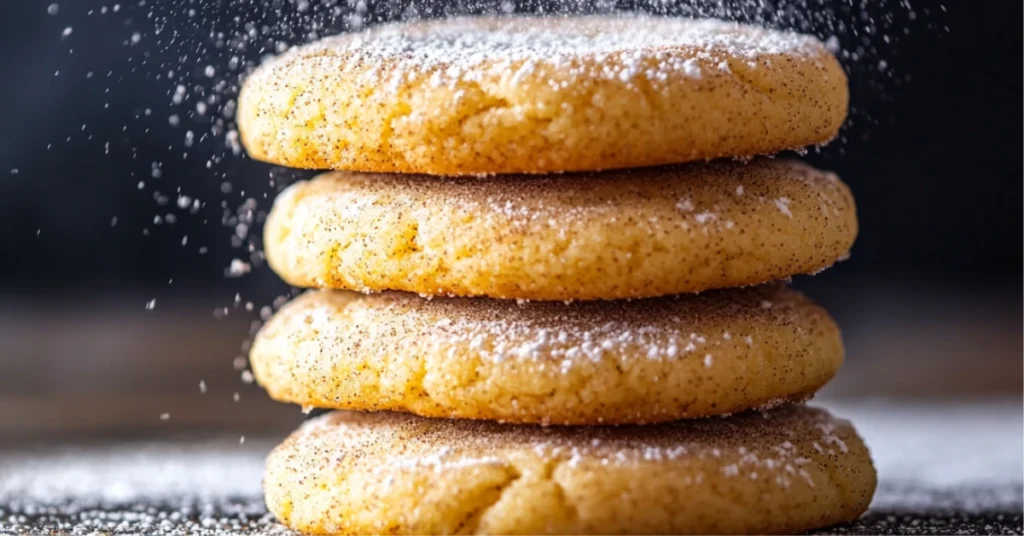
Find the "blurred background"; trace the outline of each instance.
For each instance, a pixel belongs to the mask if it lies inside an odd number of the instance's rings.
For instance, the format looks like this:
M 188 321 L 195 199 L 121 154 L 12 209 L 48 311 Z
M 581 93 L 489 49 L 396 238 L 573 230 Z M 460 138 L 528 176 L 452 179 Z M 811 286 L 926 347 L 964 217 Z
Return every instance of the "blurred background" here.
M 193 434 L 283 435 L 303 418 L 297 408 L 274 403 L 242 376 L 246 342 L 265 309 L 291 290 L 259 262 L 261 221 L 275 192 L 302 175 L 250 161 L 232 150 L 231 116 L 238 76 L 262 55 L 316 36 L 411 13 L 430 16 L 453 10 L 552 11 L 552 5 L 537 2 L 425 5 L 324 0 L 218 1 L 4 0 L 0 18 L 0 122 L 0 386 L 0 442 Z M 800 29 L 839 39 L 851 81 L 853 111 L 841 140 L 805 158 L 839 173 L 856 194 L 862 230 L 851 259 L 816 277 L 799 277 L 794 282 L 830 309 L 845 330 L 848 365 L 821 396 L 839 400 L 871 398 L 948 401 L 1002 398 L 1020 400 L 1022 384 L 1022 3 L 1002 1 L 895 2 L 767 2 L 735 10 L 730 3 L 705 2 L 690 8 L 657 4 L 657 10 L 686 15 L 698 10 Z M 597 8 L 637 7 L 629 3 L 604 2 Z

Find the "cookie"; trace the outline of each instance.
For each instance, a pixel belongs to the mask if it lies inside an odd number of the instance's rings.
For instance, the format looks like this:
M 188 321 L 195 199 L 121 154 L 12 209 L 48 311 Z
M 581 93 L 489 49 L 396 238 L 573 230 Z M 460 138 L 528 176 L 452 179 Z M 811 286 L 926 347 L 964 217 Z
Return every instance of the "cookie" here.
M 753 412 L 725 418 L 642 426 L 568 428 L 504 425 L 489 422 L 428 419 L 403 414 L 334 412 L 308 422 L 269 455 L 264 485 L 267 506 L 283 524 L 307 534 L 363 533 L 386 534 L 488 533 L 533 534 L 641 533 L 712 534 L 797 533 L 855 519 L 867 509 L 876 485 L 876 475 L 866 447 L 848 422 L 834 418 L 823 410 L 801 406 L 787 406 L 764 414 Z
M 814 37 L 718 21 L 636 16 L 457 18 L 440 21 L 394 24 L 325 39 L 291 50 L 257 68 L 242 85 L 237 116 L 241 139 L 251 158 L 297 168 L 441 174 L 539 173 L 627 168 L 777 152 L 832 140 L 848 113 L 847 76 L 833 55 Z
M 557 424 L 648 423 L 729 413 L 807 398 L 832 378 L 844 359 L 840 332 L 828 313 L 797 292 L 780 285 L 623 302 L 517 302 L 476 298 L 437 298 L 426 300 L 404 292 L 365 295 L 344 291 L 314 291 L 298 297 L 276 314 L 256 336 L 249 359 L 256 379 L 277 400 L 310 407 L 365 410 L 403 410 L 424 416 L 498 420 L 507 422 Z
M 833 175 L 794 161 L 763 159 L 744 164 L 726 161 L 639 170 L 547 176 L 508 176 L 484 178 L 444 178 L 391 174 L 329 173 L 309 182 L 297 182 L 278 197 L 265 225 L 265 251 L 271 267 L 291 285 L 371 291 L 400 290 L 429 295 L 486 296 L 496 298 L 549 300 L 641 298 L 757 284 L 798 274 L 817 272 L 846 257 L 858 231 L 852 193 Z

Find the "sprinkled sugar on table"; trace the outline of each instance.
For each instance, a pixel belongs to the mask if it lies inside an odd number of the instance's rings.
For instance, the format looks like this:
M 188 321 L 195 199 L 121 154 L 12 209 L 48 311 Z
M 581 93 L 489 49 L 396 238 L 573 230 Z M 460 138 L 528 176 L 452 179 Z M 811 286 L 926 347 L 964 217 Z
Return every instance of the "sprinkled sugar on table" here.
M 0 452 L 0 534 L 293 534 L 273 520 L 263 505 L 260 487 L 264 457 L 277 439 L 248 440 L 240 444 L 237 438 L 200 442 L 129 443 L 116 445 L 50 449 L 24 447 Z M 855 523 L 834 527 L 822 532 L 844 534 L 1024 534 L 1024 461 L 1024 428 L 1019 400 L 982 403 L 956 404 L 891 403 L 882 401 L 851 403 L 820 403 L 842 416 L 856 421 L 871 450 L 881 478 L 870 512 Z

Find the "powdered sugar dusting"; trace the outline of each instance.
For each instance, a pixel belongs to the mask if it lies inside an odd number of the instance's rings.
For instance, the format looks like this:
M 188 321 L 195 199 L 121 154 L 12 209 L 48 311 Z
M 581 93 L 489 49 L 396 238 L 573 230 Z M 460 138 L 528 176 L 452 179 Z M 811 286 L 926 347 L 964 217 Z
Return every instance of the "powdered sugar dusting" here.
M 1009 483 L 1021 486 L 1024 481 L 1024 418 L 1019 400 L 974 402 L 952 401 L 913 404 L 889 400 L 856 401 L 828 404 L 856 422 L 861 433 L 872 452 L 881 478 L 901 487 L 956 491 L 961 488 L 980 488 Z M 881 497 L 880 502 L 896 499 L 892 497 Z M 822 444 L 823 448 L 830 447 L 827 442 Z M 831 446 L 839 447 L 834 441 Z
M 574 467 L 585 465 L 613 466 L 689 459 L 724 476 L 756 480 L 763 478 L 783 489 L 798 482 L 809 487 L 816 486 L 811 467 L 822 462 L 809 445 L 811 441 L 828 442 L 840 437 L 851 438 L 849 424 L 817 409 L 789 406 L 764 413 L 747 413 L 727 418 L 687 421 L 656 426 L 593 427 L 572 429 L 498 425 L 475 421 L 436 421 L 433 426 L 423 426 L 421 418 L 398 414 L 360 414 L 337 412 L 304 424 L 282 448 L 292 462 L 307 467 L 317 466 L 321 457 L 339 453 L 332 463 L 339 463 L 352 452 L 360 452 L 360 456 L 380 456 L 380 462 L 366 468 L 374 474 L 399 476 L 406 470 L 417 469 L 442 473 L 467 467 L 513 464 L 516 458 L 508 452 L 528 453 Z M 699 484 L 710 476 L 697 469 L 684 485 Z M 833 460 L 852 454 L 845 452 L 827 454 Z M 408 431 L 413 429 L 417 432 L 409 437 Z M 393 439 L 404 438 L 397 445 Z
M 583 302 L 568 304 L 544 302 L 515 303 L 483 299 L 437 298 L 427 301 L 403 293 L 389 293 L 369 298 L 356 298 L 348 292 L 311 292 L 289 305 L 266 328 L 272 332 L 292 333 L 293 325 L 316 334 L 309 343 L 323 347 L 310 355 L 332 353 L 356 340 L 363 344 L 376 344 L 390 332 L 414 334 L 421 351 L 441 355 L 471 354 L 492 363 L 512 360 L 558 364 L 563 372 L 582 364 L 607 360 L 646 359 L 656 361 L 675 361 L 691 357 L 710 368 L 714 352 L 746 353 L 753 340 L 749 333 L 723 332 L 722 327 L 742 318 L 767 334 L 816 321 L 818 311 L 799 294 L 779 285 L 740 290 L 627 302 Z M 773 303 L 769 310 L 762 304 Z
M 227 444 L 214 442 L 184 446 L 176 444 L 136 446 L 127 445 L 109 449 L 63 449 L 44 453 L 0 455 L 0 501 L 15 500 L 55 503 L 67 498 L 77 498 L 94 505 L 149 500 L 164 500 L 186 496 L 208 499 L 251 495 L 259 486 L 264 451 L 272 445 L 265 441 L 250 441 L 244 450 L 232 448 Z M 233 476 L 226 479 L 225 470 Z
M 785 197 L 780 197 L 775 200 L 774 203 L 778 210 L 788 217 L 792 219 L 792 213 L 789 207 L 790 200 Z
M 575 77 L 611 80 L 633 84 L 641 80 L 657 86 L 678 75 L 697 80 L 707 75 L 700 65 L 715 66 L 718 73 L 729 73 L 729 62 L 755 63 L 779 56 L 821 57 L 829 53 L 817 38 L 795 33 L 766 30 L 725 21 L 617 15 L 566 18 L 562 17 L 456 18 L 440 22 L 385 25 L 355 34 L 329 38 L 295 49 L 268 63 L 271 68 L 280 61 L 294 65 L 301 62 L 302 68 L 358 73 L 375 81 L 385 91 L 395 91 L 407 84 L 426 82 L 434 87 L 458 85 L 496 77 L 513 86 L 540 77 L 557 89 L 568 88 Z M 556 72 L 567 77 L 543 78 Z

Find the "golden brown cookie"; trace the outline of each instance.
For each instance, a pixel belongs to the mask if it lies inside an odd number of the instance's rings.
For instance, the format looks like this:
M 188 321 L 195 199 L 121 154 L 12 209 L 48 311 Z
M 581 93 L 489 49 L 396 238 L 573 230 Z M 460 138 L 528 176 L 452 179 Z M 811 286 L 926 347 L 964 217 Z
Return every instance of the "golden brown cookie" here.
M 756 284 L 797 274 L 817 272 L 846 257 L 858 231 L 854 203 L 848 188 L 834 175 L 795 161 L 762 159 L 745 164 L 721 161 L 674 167 L 541 177 L 445 178 L 389 174 L 333 173 L 295 184 L 278 197 L 265 227 L 265 250 L 271 267 L 294 286 L 340 288 L 362 291 L 401 290 L 424 294 L 546 300 L 640 298 Z
M 446 174 L 535 173 L 625 168 L 770 153 L 832 140 L 847 114 L 848 92 L 844 70 L 823 44 L 813 37 L 717 21 L 629 16 L 551 17 L 458 18 L 439 21 L 396 24 L 324 39 L 288 52 L 258 68 L 244 83 L 237 107 L 241 140 L 252 158 L 290 167 L 365 171 Z
M 844 359 L 839 329 L 825 311 L 795 291 L 781 285 L 623 302 L 516 302 L 475 298 L 438 298 L 427 300 L 401 292 L 366 296 L 346 291 L 313 291 L 285 306 L 257 335 L 249 357 L 257 381 L 277 400 L 315 407 L 366 410 L 405 410 L 425 416 L 559 424 L 646 423 L 722 414 L 806 399 L 832 378 Z
M 267 507 L 285 525 L 308 534 L 361 533 L 438 533 L 553 534 L 622 533 L 730 534 L 797 533 L 855 519 L 867 509 L 876 485 L 876 475 L 867 449 L 848 421 L 836 419 L 823 410 L 801 406 L 787 406 L 764 414 L 753 412 L 730 417 L 647 426 L 556 428 L 504 425 L 489 422 L 428 419 L 403 414 L 335 412 L 308 422 L 269 455 L 264 485 Z

